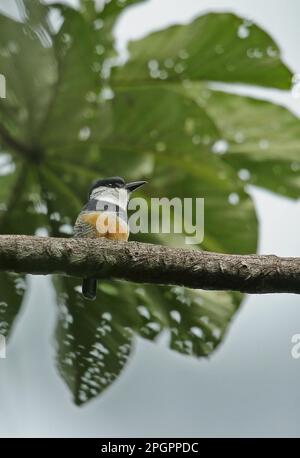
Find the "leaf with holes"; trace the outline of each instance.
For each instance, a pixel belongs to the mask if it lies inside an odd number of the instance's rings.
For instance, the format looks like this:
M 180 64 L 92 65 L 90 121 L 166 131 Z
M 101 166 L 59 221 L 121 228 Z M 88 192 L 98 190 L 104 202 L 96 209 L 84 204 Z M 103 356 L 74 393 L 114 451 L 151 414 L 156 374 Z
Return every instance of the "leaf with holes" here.
M 56 278 L 55 282 L 58 293 L 57 297 L 59 310 L 58 322 L 56 330 L 57 350 L 57 364 L 59 371 L 73 394 L 74 402 L 79 405 L 95 397 L 110 385 L 116 379 L 123 368 L 130 354 L 132 346 L 132 335 L 131 330 L 122 326 L 119 322 L 118 316 L 114 316 L 106 303 L 100 304 L 84 300 L 80 291 L 80 285 L 78 280 L 71 278 Z

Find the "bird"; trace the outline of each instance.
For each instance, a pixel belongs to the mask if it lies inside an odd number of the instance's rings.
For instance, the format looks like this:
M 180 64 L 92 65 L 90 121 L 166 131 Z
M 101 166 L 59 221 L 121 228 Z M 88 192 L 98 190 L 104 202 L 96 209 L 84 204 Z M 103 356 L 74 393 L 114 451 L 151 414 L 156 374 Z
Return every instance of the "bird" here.
M 144 181 L 137 181 L 126 183 L 123 178 L 117 176 L 97 180 L 93 182 L 89 190 L 87 203 L 81 210 L 75 222 L 74 229 L 74 237 L 94 238 L 103 237 L 116 241 L 123 240 L 127 241 L 129 236 L 129 227 L 127 219 L 127 207 L 131 193 L 147 183 Z M 82 294 L 85 299 L 92 300 L 96 300 L 97 283 L 97 279 L 88 277 L 83 279 L 82 286 Z

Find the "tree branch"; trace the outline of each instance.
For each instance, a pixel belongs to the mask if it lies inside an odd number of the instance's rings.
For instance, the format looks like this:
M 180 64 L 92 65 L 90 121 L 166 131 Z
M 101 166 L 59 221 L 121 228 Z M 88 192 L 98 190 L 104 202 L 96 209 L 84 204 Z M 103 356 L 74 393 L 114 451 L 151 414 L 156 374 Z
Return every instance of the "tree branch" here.
M 134 242 L 115 242 L 104 239 L 86 239 L 39 237 L 16 235 L 1 235 L 0 240 L 0 270 L 36 274 L 49 274 L 58 273 L 81 277 L 93 276 L 99 278 L 110 278 L 121 279 L 141 283 L 147 283 L 177 285 L 208 290 L 227 290 L 251 293 L 300 293 L 300 258 L 280 258 L 273 255 L 233 255 L 203 252 L 196 250 L 171 248 L 157 245 Z

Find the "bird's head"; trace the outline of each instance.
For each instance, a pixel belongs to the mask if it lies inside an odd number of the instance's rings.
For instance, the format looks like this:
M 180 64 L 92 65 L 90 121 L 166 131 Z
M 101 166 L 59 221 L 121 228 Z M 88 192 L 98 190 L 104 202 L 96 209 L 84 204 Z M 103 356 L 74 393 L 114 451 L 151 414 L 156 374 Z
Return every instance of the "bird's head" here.
M 112 189 L 123 189 L 130 193 L 134 191 L 145 184 L 147 182 L 145 181 L 138 181 L 127 183 L 126 183 L 124 179 L 120 177 L 109 177 L 111 178 L 100 179 L 95 181 L 92 185 L 89 191 L 89 198 L 93 194 L 97 193 L 99 189 L 99 191 L 103 190 L 103 188 Z

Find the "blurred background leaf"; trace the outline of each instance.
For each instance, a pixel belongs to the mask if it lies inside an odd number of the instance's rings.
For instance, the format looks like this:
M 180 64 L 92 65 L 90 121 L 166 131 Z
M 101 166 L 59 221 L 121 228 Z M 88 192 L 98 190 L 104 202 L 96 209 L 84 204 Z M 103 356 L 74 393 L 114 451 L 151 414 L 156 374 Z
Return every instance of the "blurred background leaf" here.
M 194 81 L 216 81 L 240 83 L 285 89 L 289 89 L 292 77 L 290 70 L 282 63 L 278 47 L 267 33 L 250 21 L 228 13 L 224 14 L 210 13 L 195 19 L 191 24 L 172 26 L 162 31 L 154 32 L 145 38 L 129 44 L 130 59 L 127 64 L 115 72 L 116 83 L 125 84 L 143 84 L 180 81 L 188 79 Z
M 59 2 L 47 6 L 31 0 L 19 2 L 21 22 L 0 15 L 0 68 L 7 80 L 7 98 L 0 101 L 0 232 L 69 236 L 77 214 L 87 198 L 87 191 L 94 178 L 116 175 L 124 176 L 126 180 L 145 179 L 150 183 L 138 194 L 148 200 L 152 197 L 205 197 L 205 236 L 203 242 L 193 248 L 222 252 L 252 253 L 257 249 L 258 225 L 254 204 L 246 186 L 254 184 L 291 197 L 299 197 L 299 120 L 285 109 L 273 104 L 215 90 L 213 82 L 239 83 L 284 89 L 291 87 L 291 72 L 282 61 L 276 43 L 261 29 L 247 20 L 230 14 L 207 14 L 186 25 L 173 26 L 130 44 L 128 61 L 121 65 L 114 44 L 113 27 L 122 12 L 141 1 L 112 1 L 99 8 L 93 0 L 82 0 L 77 10 Z M 54 285 L 57 294 L 58 320 L 56 332 L 58 370 L 71 390 L 75 403 L 81 404 L 98 395 L 116 379 L 130 356 L 135 333 L 151 341 L 167 333 L 172 350 L 195 357 L 209 356 L 221 342 L 242 300 L 242 294 L 196 291 L 178 287 L 163 287 L 115 281 L 101 281 L 96 303 L 86 303 L 80 292 L 80 280 L 55 276 Z M 6 335 L 19 311 L 24 291 L 24 277 L 3 273 L 0 277 L 0 331 Z M 135 234 L 136 240 L 180 246 L 184 244 L 184 234 Z

